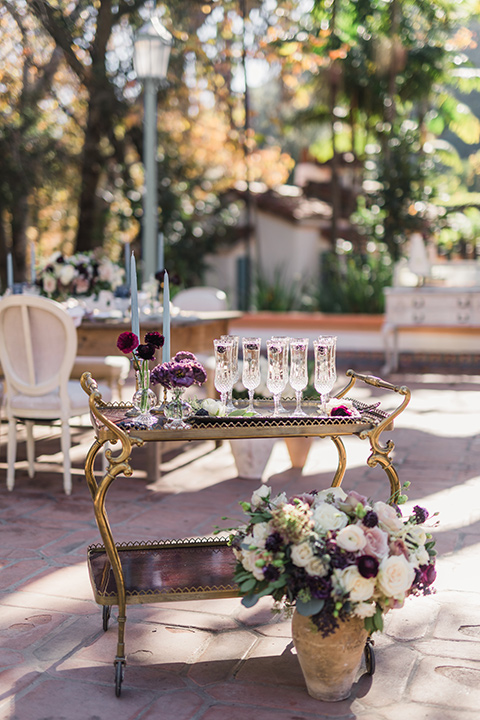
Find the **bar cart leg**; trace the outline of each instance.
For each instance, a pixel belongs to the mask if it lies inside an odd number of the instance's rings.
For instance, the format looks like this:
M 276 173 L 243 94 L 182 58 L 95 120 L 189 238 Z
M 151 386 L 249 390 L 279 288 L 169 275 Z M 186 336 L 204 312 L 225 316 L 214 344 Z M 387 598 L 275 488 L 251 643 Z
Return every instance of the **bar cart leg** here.
M 371 676 L 374 674 L 376 665 L 375 660 L 375 656 L 373 648 L 374 642 L 371 637 L 368 637 L 364 650 L 365 661 L 366 665 L 366 670 L 367 674 Z
M 343 478 L 345 474 L 347 461 L 346 460 L 346 451 L 343 442 L 340 437 L 336 436 L 331 436 L 331 439 L 335 445 L 337 449 L 338 453 L 338 464 L 336 472 L 332 482 L 332 487 L 338 487 L 341 485 Z
M 103 630 L 106 632 L 108 629 L 109 621 L 111 613 L 111 607 L 107 605 L 104 605 L 102 609 L 102 618 Z
M 114 663 L 115 671 L 115 693 L 118 698 L 121 694 L 121 688 L 124 677 L 125 661 L 121 659 L 116 658 Z

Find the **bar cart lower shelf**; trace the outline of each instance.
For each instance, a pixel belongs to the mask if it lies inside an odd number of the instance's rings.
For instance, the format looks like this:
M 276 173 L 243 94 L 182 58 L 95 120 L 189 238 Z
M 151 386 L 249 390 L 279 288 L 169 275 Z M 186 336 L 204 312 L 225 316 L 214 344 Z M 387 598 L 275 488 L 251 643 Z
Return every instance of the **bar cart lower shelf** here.
M 360 375 L 349 369 L 347 375 L 350 379 L 336 398 L 343 399 L 358 380 L 402 395 L 401 404 L 393 412 L 386 412 L 377 407 L 356 403 L 357 413 L 356 417 L 338 417 L 322 418 L 313 413 L 304 418 L 238 417 L 233 418 L 191 419 L 192 428 L 187 430 L 166 430 L 161 423 L 149 429 L 136 428 L 134 421 L 124 421 L 131 406 L 121 403 L 109 405 L 104 402 L 90 373 L 84 373 L 80 382 L 88 395 L 95 438 L 86 458 L 85 475 L 92 499 L 96 521 L 103 543 L 88 547 L 87 563 L 95 600 L 102 608 L 104 630 L 108 629 L 111 606 L 118 606 L 118 637 L 115 661 L 115 694 L 120 697 L 126 662 L 125 643 L 126 605 L 217 598 L 240 597 L 238 587 L 233 579 L 236 559 L 226 539 L 218 537 L 115 544 L 105 508 L 106 494 L 118 475 L 131 476 L 133 471 L 130 462 L 133 446 L 141 446 L 146 442 L 235 439 L 242 437 L 330 437 L 338 450 L 338 465 L 331 485 L 335 487 L 341 486 L 347 463 L 342 437 L 354 435 L 369 442 L 372 451 L 366 463 L 372 467 L 380 465 L 386 473 L 389 483 L 391 503 L 395 501 L 400 491 L 400 483 L 391 458 L 394 445 L 392 441 L 380 442 L 380 433 L 393 427 L 393 420 L 403 411 L 410 399 L 410 391 L 404 386 L 395 386 L 376 377 Z M 105 453 L 108 465 L 105 475 L 98 484 L 93 471 L 94 461 L 101 447 L 108 442 L 121 444 L 121 450 L 107 449 Z M 376 666 L 370 639 L 365 646 L 366 671 L 372 675 Z

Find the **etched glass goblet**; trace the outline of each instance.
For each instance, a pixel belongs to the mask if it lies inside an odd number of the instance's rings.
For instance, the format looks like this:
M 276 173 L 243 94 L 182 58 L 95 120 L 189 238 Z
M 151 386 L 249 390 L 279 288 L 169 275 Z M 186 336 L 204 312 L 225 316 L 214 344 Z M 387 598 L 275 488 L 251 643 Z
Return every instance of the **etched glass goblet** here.
M 300 338 L 290 340 L 290 377 L 289 382 L 296 395 L 296 407 L 292 415 L 294 417 L 302 417 L 308 414 L 301 408 L 303 392 L 308 383 L 308 373 L 307 362 L 309 338 Z
M 242 341 L 243 357 L 242 382 L 248 393 L 248 403 L 247 412 L 253 414 L 259 414 L 254 408 L 254 391 L 259 386 L 261 381 L 260 362 L 261 338 L 249 337 L 244 337 Z
M 233 377 L 232 388 L 227 393 L 227 399 L 226 408 L 227 412 L 232 412 L 235 408 L 233 401 L 233 386 L 238 382 L 239 378 L 238 351 L 239 353 L 239 337 L 235 335 L 220 335 L 220 340 L 231 340 L 233 344 L 232 357 L 232 367 Z
M 316 390 L 320 396 L 320 405 L 319 407 L 320 415 L 324 417 L 328 415 L 326 404 L 330 393 L 336 380 L 336 342 L 337 338 L 333 336 L 320 336 L 314 343 L 315 372 L 314 373 L 314 385 Z
M 223 413 L 226 414 L 227 401 L 228 393 L 233 389 L 233 364 L 232 360 L 233 356 L 233 342 L 230 340 L 214 339 L 215 367 L 214 383 L 216 390 L 220 393 L 220 397 L 223 408 Z
M 274 402 L 273 417 L 277 417 L 286 413 L 280 402 L 281 395 L 285 388 L 288 382 L 288 352 L 289 338 L 274 337 L 267 341 L 267 355 L 268 363 L 267 388 L 272 394 Z

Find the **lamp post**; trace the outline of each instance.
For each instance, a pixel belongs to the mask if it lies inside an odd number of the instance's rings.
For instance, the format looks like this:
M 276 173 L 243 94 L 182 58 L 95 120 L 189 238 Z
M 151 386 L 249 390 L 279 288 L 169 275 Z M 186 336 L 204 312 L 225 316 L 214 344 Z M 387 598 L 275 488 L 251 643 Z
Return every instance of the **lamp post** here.
M 134 65 L 138 78 L 144 83 L 144 126 L 143 157 L 145 177 L 145 189 L 143 197 L 142 258 L 142 281 L 146 282 L 155 274 L 157 267 L 156 259 L 158 228 L 157 141 L 157 90 L 160 82 L 166 78 L 171 47 L 173 43 L 172 36 L 156 17 L 152 17 L 138 32 L 134 41 Z

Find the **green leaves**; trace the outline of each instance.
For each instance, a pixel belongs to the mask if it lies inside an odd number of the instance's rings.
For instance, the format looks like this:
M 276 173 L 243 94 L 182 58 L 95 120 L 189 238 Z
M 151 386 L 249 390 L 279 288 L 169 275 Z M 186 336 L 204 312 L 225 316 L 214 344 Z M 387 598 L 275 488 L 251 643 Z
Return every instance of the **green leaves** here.
M 299 614 L 303 616 L 309 616 L 314 615 L 322 611 L 325 603 L 324 599 L 313 599 L 307 602 L 303 602 L 299 599 L 297 599 L 296 608 Z

